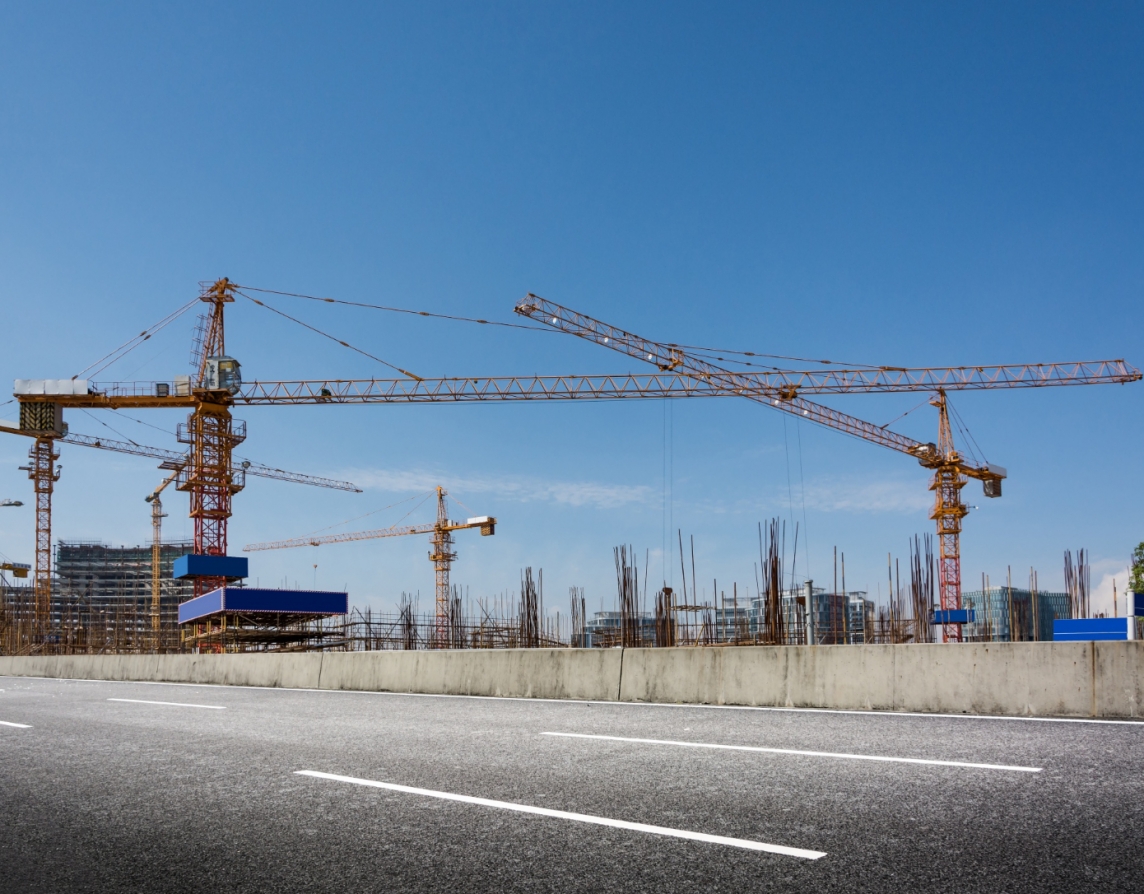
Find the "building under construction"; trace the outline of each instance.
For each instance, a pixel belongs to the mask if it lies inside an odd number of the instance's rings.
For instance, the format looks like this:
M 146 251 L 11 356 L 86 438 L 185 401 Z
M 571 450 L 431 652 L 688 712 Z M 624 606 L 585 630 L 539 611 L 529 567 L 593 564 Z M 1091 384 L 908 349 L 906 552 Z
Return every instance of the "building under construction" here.
M 112 600 L 138 600 L 141 607 L 150 605 L 153 582 L 153 546 L 110 546 L 97 541 L 61 541 L 56 547 L 56 590 L 62 597 L 101 602 Z M 193 551 L 193 543 L 188 541 L 173 541 L 160 544 L 159 560 L 160 600 L 164 610 L 192 596 L 192 584 L 188 581 L 173 579 L 173 566 L 176 559 Z
M 177 620 L 178 605 L 191 595 L 191 583 L 172 578 L 174 560 L 190 551 L 193 544 L 183 541 L 161 543 L 159 567 L 159 631 L 155 630 L 152 602 L 153 591 L 152 546 L 110 546 L 97 541 L 58 541 L 55 551 L 56 562 L 48 608 L 52 650 L 66 652 L 135 652 L 168 651 L 177 647 L 179 636 Z M 28 647 L 35 622 L 36 602 L 33 587 L 17 583 L 0 585 L 0 648 L 6 654 L 19 654 Z

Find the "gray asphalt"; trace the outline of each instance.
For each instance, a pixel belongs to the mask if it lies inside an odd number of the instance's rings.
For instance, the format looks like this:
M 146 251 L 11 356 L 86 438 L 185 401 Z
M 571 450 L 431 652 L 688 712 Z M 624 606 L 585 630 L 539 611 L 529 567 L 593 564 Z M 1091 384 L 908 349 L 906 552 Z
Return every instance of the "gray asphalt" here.
M 1057 723 L 1021 720 L 461 698 L 0 678 L 0 722 L 28 724 L 29 729 L 0 725 L 0 891 L 105 891 L 909 891 L 1144 891 L 1144 724 Z M 533 815 L 297 775 L 302 769 L 825 852 L 814 861 Z M 1040 767 L 1039 773 L 881 762 L 552 737 L 545 731 Z M 114 701 L 110 698 L 226 706 L 216 710 Z

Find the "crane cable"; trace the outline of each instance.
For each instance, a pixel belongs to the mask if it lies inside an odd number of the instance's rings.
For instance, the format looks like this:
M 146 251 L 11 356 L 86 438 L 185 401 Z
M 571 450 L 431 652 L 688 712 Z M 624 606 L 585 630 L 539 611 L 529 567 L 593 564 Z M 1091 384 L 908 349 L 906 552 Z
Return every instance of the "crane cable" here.
M 946 396 L 946 405 L 953 423 L 966 438 L 968 442 L 967 446 L 972 457 L 979 465 L 987 465 L 987 460 L 982 449 L 975 439 L 960 415 Z
M 102 420 L 95 416 L 88 409 L 80 408 L 80 411 L 108 429 L 135 447 L 142 446 L 129 437 Z
M 423 311 L 322 297 L 245 286 L 241 286 L 242 289 L 261 293 L 278 295 L 347 306 L 442 319 L 539 332 L 552 333 L 558 331 L 549 328 L 481 319 L 433 312 Z
M 666 346 L 684 349 L 704 355 L 704 359 L 735 363 L 745 366 L 782 372 L 788 372 L 789 370 L 765 364 L 757 364 L 742 360 L 730 359 L 716 355 L 725 354 L 737 354 L 741 356 L 758 357 L 814 364 L 839 366 L 858 369 L 884 371 L 897 371 L 905 368 L 896 366 L 877 365 L 820 359 L 746 351 L 740 351 L 681 344 L 670 344 Z
M 422 497 L 421 501 L 390 527 L 394 527 L 423 505 L 429 497 L 433 496 L 434 491 L 430 491 L 425 495 L 417 494 L 380 509 L 339 522 L 316 530 L 304 536 L 308 537 L 371 516 L 415 499 Z
M 298 298 L 332 304 L 426 317 L 553 334 L 559 331 L 555 329 L 448 314 L 381 305 L 246 286 L 237 286 L 248 291 Z M 777 367 L 736 360 L 727 360 L 718 354 L 734 354 L 742 356 L 767 358 L 805 363 L 842 366 L 875 370 L 898 370 L 902 367 L 844 362 L 765 353 L 682 344 L 665 343 L 667 347 L 680 348 L 704 353 L 710 359 L 777 371 L 787 371 Z
M 392 369 L 416 381 L 423 381 L 422 377 L 417 375 L 352 345 L 345 341 L 287 314 L 252 296 L 248 295 L 241 291 L 236 290 L 236 292 L 256 304 L 297 324 L 364 356 Z
M 93 376 L 101 372 L 157 333 L 197 304 L 200 299 L 196 298 L 166 316 L 157 323 L 143 331 L 76 374 L 72 379 L 76 379 L 88 372 L 93 370 Z
M 452 499 L 454 501 L 469 512 L 473 513 L 474 517 L 477 515 L 476 511 L 471 509 L 452 492 L 450 490 L 449 495 Z
M 927 394 L 925 398 L 919 403 L 908 410 L 900 414 L 896 417 L 880 427 L 881 429 L 886 430 L 891 425 L 930 402 L 931 396 Z

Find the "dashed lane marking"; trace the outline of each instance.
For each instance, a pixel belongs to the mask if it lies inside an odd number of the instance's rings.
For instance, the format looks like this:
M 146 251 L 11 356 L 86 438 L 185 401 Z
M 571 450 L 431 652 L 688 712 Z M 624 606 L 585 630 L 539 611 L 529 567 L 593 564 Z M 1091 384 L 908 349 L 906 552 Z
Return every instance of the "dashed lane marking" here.
M 182 707 L 206 709 L 220 710 L 224 710 L 227 706 L 208 705 L 185 703 L 180 703 L 120 698 L 108 698 L 107 701 L 120 702 L 125 702 L 141 704 Z
M 639 823 L 616 819 L 469 796 L 315 771 L 295 771 L 299 775 L 457 802 L 485 807 L 634 831 L 669 837 L 708 843 L 811 860 L 817 860 L 827 855 L 823 852 L 762 842 Z
M 562 732 L 544 732 L 540 735 L 639 744 L 762 753 L 910 764 L 1034 773 L 1042 772 L 1042 768 L 1036 767 L 915 758 L 777 748 L 756 746 L 733 745 L 672 740 L 663 740 Z

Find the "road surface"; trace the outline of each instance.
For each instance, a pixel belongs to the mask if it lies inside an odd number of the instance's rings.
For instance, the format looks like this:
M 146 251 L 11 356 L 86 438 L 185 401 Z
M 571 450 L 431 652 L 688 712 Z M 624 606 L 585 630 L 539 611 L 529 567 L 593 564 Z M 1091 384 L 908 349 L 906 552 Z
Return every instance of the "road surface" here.
M 1144 724 L 764 709 L 644 705 L 8 678 L 0 680 L 0 889 L 6 892 L 145 891 L 470 891 L 1065 892 L 1144 891 Z

